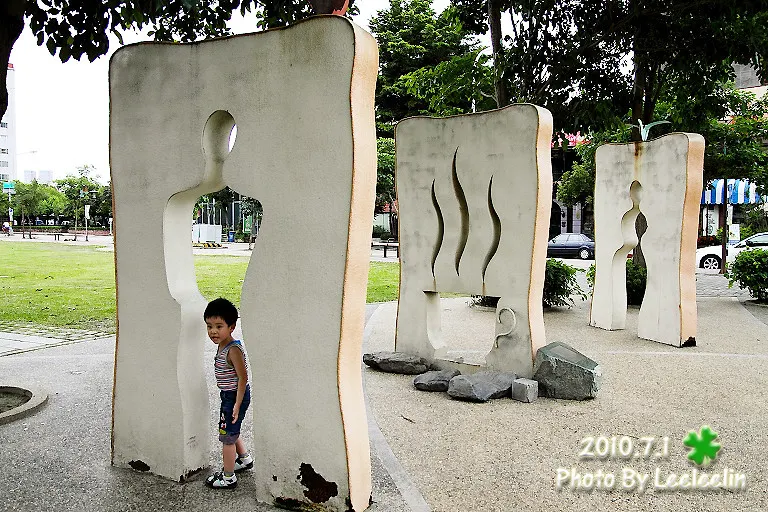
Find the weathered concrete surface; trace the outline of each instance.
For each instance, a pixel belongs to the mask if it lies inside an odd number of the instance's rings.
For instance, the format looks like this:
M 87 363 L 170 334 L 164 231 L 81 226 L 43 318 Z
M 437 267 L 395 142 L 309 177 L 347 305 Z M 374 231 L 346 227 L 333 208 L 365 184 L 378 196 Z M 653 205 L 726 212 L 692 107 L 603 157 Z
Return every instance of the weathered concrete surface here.
M 530 404 L 503 399 L 477 404 L 452 400 L 442 393 L 423 393 L 413 388 L 410 377 L 365 371 L 366 388 L 376 420 L 400 461 L 419 486 L 435 512 L 478 511 L 505 512 L 513 508 L 530 512 L 617 510 L 637 512 L 678 512 L 691 509 L 719 512 L 768 509 L 768 462 L 762 455 L 764 443 L 754 436 L 768 424 L 768 394 L 754 392 L 765 387 L 765 368 L 768 363 L 768 327 L 731 299 L 711 298 L 698 302 L 700 331 L 697 347 L 680 349 L 636 338 L 637 308 L 628 310 L 626 331 L 604 331 L 587 326 L 588 303 L 579 301 L 573 309 L 554 309 L 543 314 L 549 338 L 570 340 L 573 347 L 599 361 L 603 371 L 603 384 L 598 398 L 590 401 L 567 401 L 542 398 Z M 623 466 L 649 472 L 659 466 L 665 473 L 691 471 L 682 440 L 689 430 L 697 429 L 707 423 L 720 434 L 724 450 L 715 465 L 747 473 L 748 486 L 744 492 L 649 492 L 556 490 L 554 485 L 558 467 L 621 472 Z M 585 461 L 578 459 L 579 443 L 586 436 L 670 436 L 669 459 Z M 480 312 L 465 306 L 466 299 L 444 299 L 441 308 L 447 332 L 456 334 L 445 341 L 457 351 L 462 348 L 461 326 L 474 327 L 492 322 L 494 312 Z M 391 350 L 396 318 L 396 304 L 382 305 L 370 320 L 372 333 L 367 350 Z M 659 401 L 659 389 L 675 390 Z M 723 379 L 723 375 L 739 375 L 739 379 Z
M 32 416 L 0 426 L 0 510 L 7 511 L 137 512 L 202 512 L 242 510 L 261 512 L 276 512 L 280 509 L 256 501 L 253 497 L 257 487 L 254 472 L 247 471 L 238 475 L 238 486 L 235 490 L 213 491 L 203 484 L 207 471 L 194 476 L 182 485 L 148 473 L 110 466 L 110 416 L 115 344 L 114 336 L 74 344 L 64 345 L 0 357 L 0 372 L 3 382 L 13 381 L 28 388 L 35 384 L 49 391 L 49 402 Z M 371 455 L 374 504 L 368 509 L 372 512 L 412 512 L 374 449 Z M 221 448 L 217 441 L 218 393 L 211 367 L 205 374 L 206 396 L 211 404 L 211 410 L 206 412 L 204 429 L 212 447 L 206 454 L 206 464 L 217 470 L 221 467 Z M 262 449 L 254 441 L 252 430 L 253 418 L 250 409 L 244 419 L 242 437 L 252 454 Z M 201 357 L 208 365 L 215 354 L 216 346 L 209 343 Z
M 207 403 L 203 376 L 202 347 L 207 341 L 201 317 L 205 302 L 196 287 L 190 237 L 192 207 L 199 196 L 229 186 L 238 192 L 259 199 L 265 210 L 262 228 L 242 287 L 241 314 L 245 344 L 250 354 L 261 353 L 267 357 L 251 358 L 251 368 L 261 384 L 252 388 L 255 440 L 266 448 L 254 453 L 258 500 L 270 503 L 280 498 L 307 504 L 328 494 L 308 489 L 296 478 L 304 464 L 338 489 L 322 506 L 334 510 L 366 509 L 370 494 L 370 460 L 360 368 L 361 345 L 376 172 L 376 146 L 373 102 L 377 72 L 377 45 L 372 36 L 341 16 L 313 17 L 285 29 L 185 45 L 152 43 L 124 46 L 113 55 L 110 66 L 110 153 L 115 205 L 118 333 L 115 382 L 113 462 L 121 466 L 140 459 L 154 473 L 176 480 L 208 463 Z M 304 245 L 309 239 L 321 239 L 328 252 L 320 259 Z M 239 131 L 230 153 L 229 135 L 235 124 Z M 136 211 L 141 211 L 142 222 L 135 222 Z
M 414 117 L 401 121 L 396 127 L 398 201 L 401 272 L 396 350 L 427 358 L 431 362 L 449 359 L 441 323 L 439 292 L 457 292 L 500 297 L 487 356 L 481 359 L 490 369 L 511 371 L 530 378 L 535 351 L 546 343 L 542 318 L 542 298 L 552 190 L 551 153 L 552 116 L 548 111 L 528 103 L 486 112 L 445 118 Z
M 639 337 L 675 346 L 696 343 L 696 307 L 695 256 L 701 191 L 703 183 L 704 138 L 698 134 L 674 133 L 646 142 L 602 145 L 596 152 L 595 202 L 595 261 L 596 269 L 594 295 L 590 316 L 590 325 L 609 330 L 624 329 L 626 314 L 625 262 L 627 253 L 638 243 L 635 227 L 636 218 L 642 211 L 649 227 L 643 235 L 643 249 L 648 271 L 647 285 L 640 312 L 637 333 Z

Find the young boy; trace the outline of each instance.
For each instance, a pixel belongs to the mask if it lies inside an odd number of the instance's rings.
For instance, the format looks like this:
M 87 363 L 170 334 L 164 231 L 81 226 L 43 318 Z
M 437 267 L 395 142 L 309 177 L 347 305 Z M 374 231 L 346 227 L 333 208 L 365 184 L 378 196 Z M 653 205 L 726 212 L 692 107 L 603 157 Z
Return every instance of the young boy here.
M 204 312 L 208 335 L 212 342 L 219 346 L 214 361 L 214 368 L 217 384 L 220 390 L 221 403 L 219 425 L 219 439 L 222 443 L 223 471 L 215 473 L 206 479 L 206 485 L 218 489 L 234 488 L 237 484 L 236 473 L 253 467 L 253 461 L 239 436 L 241 424 L 250 403 L 250 388 L 248 383 L 247 362 L 241 342 L 232 338 L 238 317 L 238 310 L 229 300 L 219 298 L 210 302 Z

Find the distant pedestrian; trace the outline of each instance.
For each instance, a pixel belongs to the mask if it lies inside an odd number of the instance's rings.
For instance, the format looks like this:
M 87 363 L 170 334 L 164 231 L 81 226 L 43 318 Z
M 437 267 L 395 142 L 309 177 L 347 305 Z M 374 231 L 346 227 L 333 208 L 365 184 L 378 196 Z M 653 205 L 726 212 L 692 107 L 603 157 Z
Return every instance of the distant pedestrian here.
M 209 303 L 204 313 L 208 336 L 218 347 L 214 362 L 215 377 L 220 391 L 221 404 L 218 428 L 219 432 L 219 439 L 222 443 L 223 471 L 214 473 L 206 479 L 206 485 L 217 489 L 234 488 L 237 484 L 236 472 L 253 468 L 253 460 L 240 437 L 241 424 L 250 403 L 250 387 L 248 383 L 247 364 L 247 356 L 240 340 L 235 340 L 232 336 L 238 317 L 238 310 L 229 300 L 218 298 Z

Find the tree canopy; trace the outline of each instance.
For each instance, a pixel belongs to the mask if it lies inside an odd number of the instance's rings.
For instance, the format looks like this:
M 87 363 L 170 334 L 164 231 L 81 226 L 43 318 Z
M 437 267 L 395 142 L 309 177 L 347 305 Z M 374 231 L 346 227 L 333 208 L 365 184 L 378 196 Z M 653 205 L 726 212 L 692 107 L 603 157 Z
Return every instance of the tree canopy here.
M 376 93 L 376 111 L 378 136 L 393 137 L 395 123 L 404 118 L 415 115 L 440 113 L 431 109 L 430 101 L 422 95 L 418 95 L 403 77 L 419 70 L 429 70 L 458 56 L 463 56 L 478 49 L 478 44 L 468 38 L 469 33 L 464 30 L 454 10 L 449 8 L 437 15 L 432 8 L 430 0 L 390 0 L 389 8 L 378 12 L 369 22 L 370 29 L 378 41 L 380 68 Z M 471 108 L 471 97 L 454 97 L 452 105 L 465 112 Z
M 451 0 L 465 26 L 476 33 L 498 30 L 493 19 L 496 13 L 509 16 L 512 27 L 511 34 L 496 34 L 504 43 L 500 55 L 502 71 L 494 77 L 504 83 L 512 102 L 533 102 L 546 107 L 553 112 L 557 129 L 573 133 L 577 131 L 599 131 L 616 126 L 621 122 L 642 120 L 645 125 L 652 121 L 656 104 L 668 89 L 684 90 L 690 96 L 712 95 L 718 84 L 732 78 L 731 62 L 753 64 L 764 78 L 768 78 L 768 2 L 761 0 L 734 2 L 727 0 L 544 0 L 501 0 L 497 1 Z

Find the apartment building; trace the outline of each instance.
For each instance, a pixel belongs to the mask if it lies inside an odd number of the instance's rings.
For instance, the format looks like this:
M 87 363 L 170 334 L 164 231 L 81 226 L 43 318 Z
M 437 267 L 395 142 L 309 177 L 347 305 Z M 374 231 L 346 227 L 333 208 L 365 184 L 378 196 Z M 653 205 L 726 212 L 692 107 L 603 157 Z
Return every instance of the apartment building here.
M 15 84 L 13 64 L 8 63 L 7 85 L 9 97 L 9 102 L 7 110 L 0 123 L 0 182 L 14 180 L 17 178 L 16 173 L 16 131 L 15 100 Z

